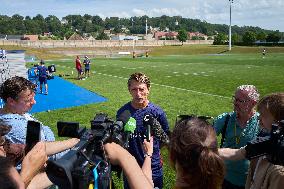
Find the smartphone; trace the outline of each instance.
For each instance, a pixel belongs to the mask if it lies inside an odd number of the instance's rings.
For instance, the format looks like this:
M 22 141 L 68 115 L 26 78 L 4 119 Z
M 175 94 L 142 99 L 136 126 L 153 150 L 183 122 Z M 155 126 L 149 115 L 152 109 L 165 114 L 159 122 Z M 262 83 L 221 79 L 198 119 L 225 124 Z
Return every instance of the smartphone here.
M 25 154 L 27 154 L 36 144 L 38 142 L 41 140 L 41 124 L 39 122 L 33 121 L 28 121 L 27 126 L 26 141 Z

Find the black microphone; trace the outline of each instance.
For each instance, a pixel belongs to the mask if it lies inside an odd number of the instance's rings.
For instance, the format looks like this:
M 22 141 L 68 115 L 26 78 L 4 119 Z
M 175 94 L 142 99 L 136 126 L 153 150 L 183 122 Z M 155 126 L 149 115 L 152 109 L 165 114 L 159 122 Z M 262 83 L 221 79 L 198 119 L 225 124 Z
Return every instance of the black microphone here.
M 124 127 L 124 126 L 130 118 L 131 114 L 129 110 L 126 110 L 122 112 L 118 117 L 116 121 L 113 125 L 114 132 L 122 131 Z
M 151 125 L 153 125 L 153 119 L 154 119 L 152 115 L 148 114 L 146 114 L 143 119 L 143 123 L 145 127 L 145 124 L 147 128 L 146 129 L 146 139 L 149 143 L 150 142 L 151 132 Z
M 147 132 L 146 139 L 147 141 L 151 141 L 150 140 L 151 133 L 159 139 L 163 144 L 168 145 L 169 143 L 169 138 L 168 136 L 162 128 L 162 127 L 158 120 L 151 115 L 149 114 L 145 114 L 143 121 L 145 127 L 145 124 L 147 128 Z

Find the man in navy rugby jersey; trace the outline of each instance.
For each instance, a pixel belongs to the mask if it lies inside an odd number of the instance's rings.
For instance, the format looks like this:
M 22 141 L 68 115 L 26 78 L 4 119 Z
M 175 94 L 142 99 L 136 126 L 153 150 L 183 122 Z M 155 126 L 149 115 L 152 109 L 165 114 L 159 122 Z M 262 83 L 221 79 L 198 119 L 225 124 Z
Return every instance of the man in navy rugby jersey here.
M 142 145 L 147 131 L 147 126 L 143 124 L 143 119 L 145 115 L 151 115 L 158 120 L 162 127 L 165 133 L 169 134 L 169 127 L 165 112 L 158 106 L 152 103 L 148 100 L 148 96 L 150 91 L 150 79 L 145 74 L 141 73 L 135 73 L 130 76 L 128 83 L 128 89 L 133 99 L 120 108 L 117 112 L 117 117 L 126 110 L 130 111 L 132 117 L 136 119 L 136 128 L 134 134 L 130 137 L 129 142 L 129 146 L 128 150 L 136 159 L 141 168 L 142 167 L 146 154 L 144 153 Z M 154 136 L 153 151 L 151 164 L 152 170 L 152 174 L 154 185 L 159 188 L 163 188 L 163 176 L 162 161 L 160 151 L 160 142 L 159 138 Z M 124 188 L 129 188 L 127 182 L 125 181 Z

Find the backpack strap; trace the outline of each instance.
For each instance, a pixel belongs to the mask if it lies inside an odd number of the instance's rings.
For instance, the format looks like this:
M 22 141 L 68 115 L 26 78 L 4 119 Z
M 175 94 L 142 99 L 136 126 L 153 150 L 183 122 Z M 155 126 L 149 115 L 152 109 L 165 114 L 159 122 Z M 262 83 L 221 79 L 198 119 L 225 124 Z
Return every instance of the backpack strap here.
M 228 122 L 230 118 L 230 114 L 228 113 L 226 116 L 224 125 L 221 131 L 221 135 L 222 135 L 220 147 L 221 149 L 223 146 L 223 144 L 225 140 L 226 130 L 227 130 Z

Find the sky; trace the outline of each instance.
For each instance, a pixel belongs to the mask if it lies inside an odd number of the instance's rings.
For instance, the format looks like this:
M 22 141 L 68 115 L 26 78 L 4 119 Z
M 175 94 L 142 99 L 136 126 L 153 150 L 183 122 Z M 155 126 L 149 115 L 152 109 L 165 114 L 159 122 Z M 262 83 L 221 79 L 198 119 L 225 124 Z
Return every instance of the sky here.
M 85 14 L 94 15 L 98 15 L 103 18 L 108 17 L 113 17 L 128 18 L 132 16 L 141 16 L 146 15 L 150 17 L 158 17 L 162 15 L 175 16 L 181 16 L 186 18 L 199 19 L 206 22 L 216 24 L 225 24 L 229 25 L 229 20 L 230 0 L 0 0 L 0 15 L 6 15 L 11 16 L 15 14 L 19 14 L 23 16 L 30 16 L 32 17 L 40 14 L 46 17 L 49 15 L 54 15 L 61 19 L 63 17 L 72 14 L 79 14 L 83 16 Z M 284 0 L 233 0 L 232 6 L 232 25 L 245 26 L 257 26 L 264 29 L 277 30 L 284 32 Z

